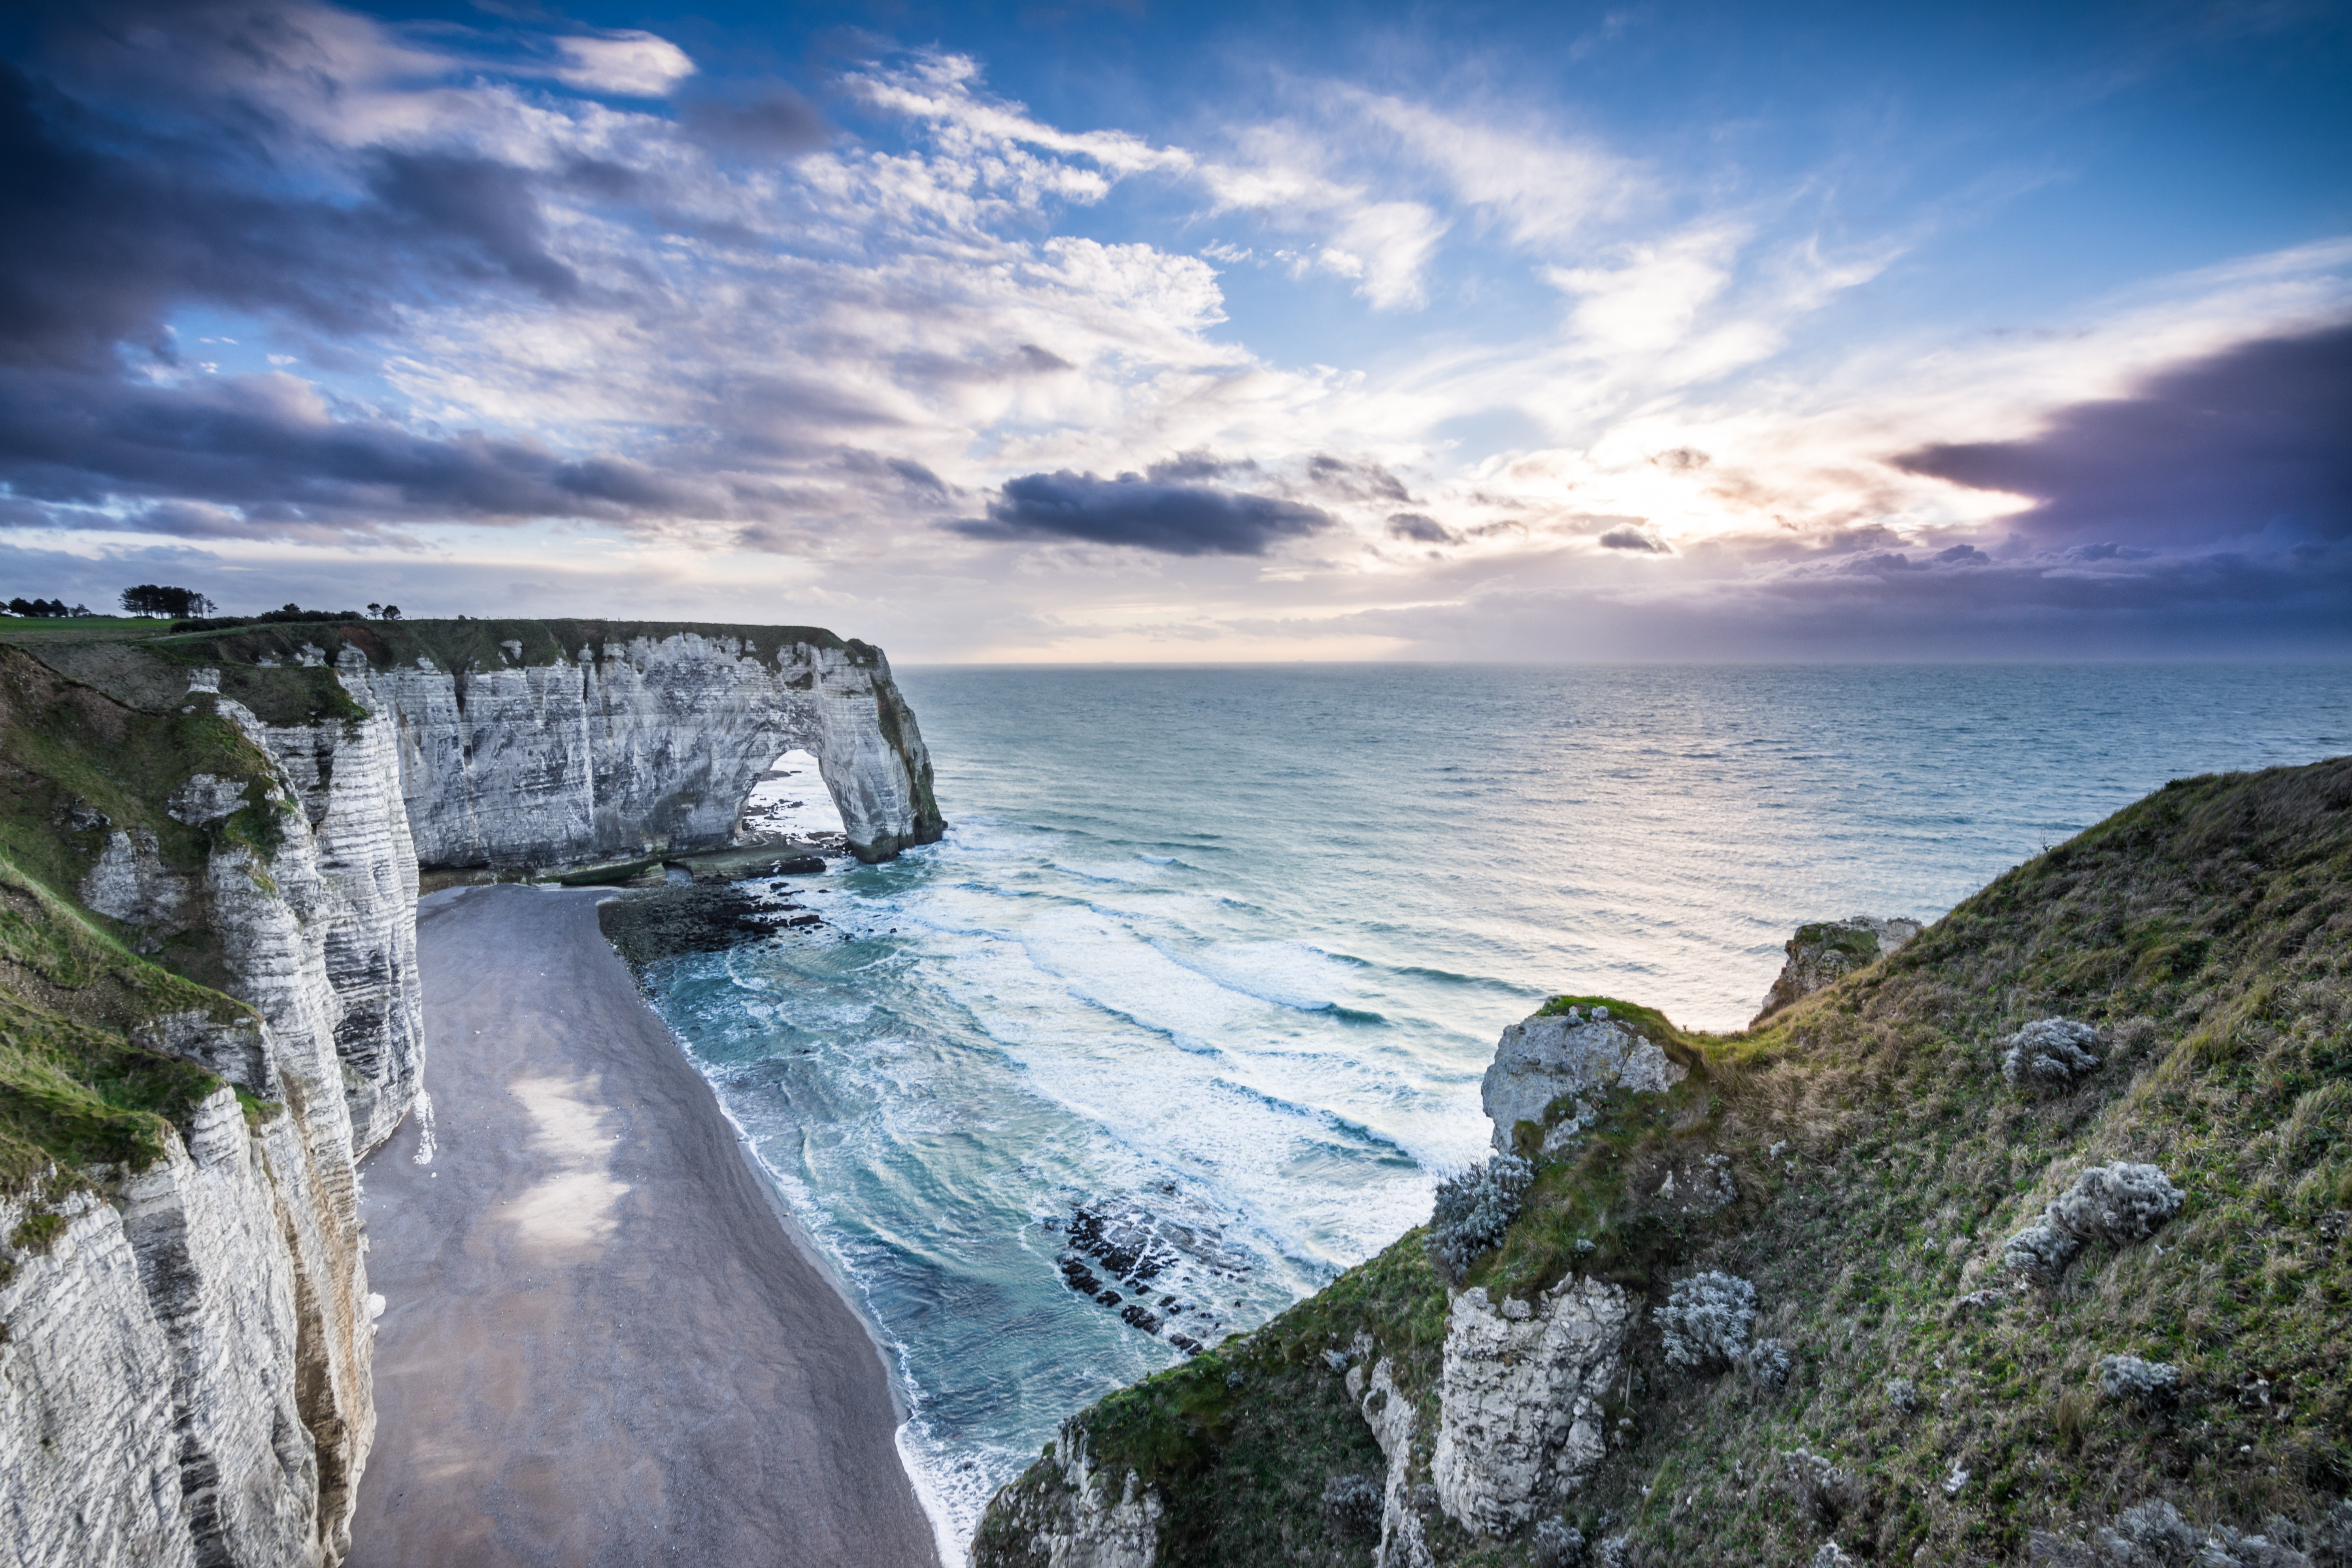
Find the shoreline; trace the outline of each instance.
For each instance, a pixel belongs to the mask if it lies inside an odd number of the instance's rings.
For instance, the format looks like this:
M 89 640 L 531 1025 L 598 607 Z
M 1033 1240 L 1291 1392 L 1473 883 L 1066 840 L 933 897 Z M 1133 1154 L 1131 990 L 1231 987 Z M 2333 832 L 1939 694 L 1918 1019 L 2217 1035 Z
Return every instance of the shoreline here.
M 908 1417 L 891 1355 L 762 1167 L 736 1123 L 604 935 L 595 910 L 612 891 L 499 886 L 446 889 L 419 901 L 419 952 L 430 1037 L 431 1149 L 415 1116 L 363 1167 L 372 1286 L 388 1303 L 377 1327 L 377 1442 L 361 1484 L 351 1568 L 441 1561 L 497 1564 L 714 1561 L 751 1563 L 940 1564 L 939 1531 L 904 1461 L 898 1437 Z

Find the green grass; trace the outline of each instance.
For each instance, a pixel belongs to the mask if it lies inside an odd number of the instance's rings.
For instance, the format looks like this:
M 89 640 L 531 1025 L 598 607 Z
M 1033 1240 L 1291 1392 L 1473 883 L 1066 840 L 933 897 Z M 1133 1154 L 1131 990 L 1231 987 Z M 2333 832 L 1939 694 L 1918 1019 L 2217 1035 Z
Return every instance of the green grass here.
M 2192 1519 L 2258 1530 L 2269 1514 L 2306 1521 L 2352 1488 L 2352 760 L 2179 782 L 1999 879 L 1903 949 L 1742 1035 L 1700 1036 L 1613 998 L 1557 997 L 1547 1011 L 1605 1003 L 1695 1069 L 1667 1096 L 1614 1096 L 1583 1141 L 1542 1169 L 1504 1244 L 1473 1266 L 1468 1282 L 1522 1296 L 1583 1268 L 1661 1299 L 1670 1279 L 1709 1267 L 1753 1279 L 1762 1297 L 1758 1331 L 1793 1346 L 1797 1369 L 1781 1391 L 1665 1368 L 1646 1318 L 1634 1343 L 1633 1427 L 1570 1515 L 1588 1535 L 1630 1531 L 1639 1562 L 1802 1564 L 1829 1533 L 1853 1555 L 1876 1562 L 2021 1562 L 2032 1529 L 2078 1534 L 2134 1502 L 2163 1495 Z M 1300 1500 L 1319 1490 L 1344 1442 L 1345 1399 L 1315 1358 L 1370 1332 L 1431 1421 L 1446 1300 L 1414 1234 L 1260 1331 L 1105 1402 L 1081 1417 L 1100 1462 L 1139 1471 L 1164 1496 L 1163 1564 L 1339 1560 Z M 2089 1248 L 2056 1288 L 1963 1306 L 1971 1291 L 2000 1285 L 2000 1244 L 2091 1163 L 2153 1160 L 2190 1196 L 2152 1245 Z M 1999 1077 L 2002 1040 L 2025 1021 L 2056 1013 L 2102 1026 L 2108 1060 L 2071 1095 L 2021 1097 Z M 2119 1352 L 2177 1363 L 2186 1387 L 2169 1413 L 2120 1409 L 2095 1394 L 2097 1359 Z M 1858 1478 L 1855 1505 L 1827 1526 L 1775 1480 L 1781 1456 L 1801 1446 Z M 1727 1159 L 1740 1195 L 1723 1209 L 1687 1215 L 1655 1199 L 1662 1179 L 1714 1155 Z M 1473 1542 L 1447 1525 L 1432 1535 L 1441 1563 L 1524 1563 L 1526 1540 Z M 1916 1385 L 1916 1410 L 1897 1410 L 1885 1388 L 1896 1376 Z M 992 1562 L 1021 1562 L 1019 1541 L 998 1528 Z M 1250 1433 L 1306 1432 L 1294 1455 Z M 1941 1488 L 1956 1463 L 1971 1473 L 1956 1498 Z

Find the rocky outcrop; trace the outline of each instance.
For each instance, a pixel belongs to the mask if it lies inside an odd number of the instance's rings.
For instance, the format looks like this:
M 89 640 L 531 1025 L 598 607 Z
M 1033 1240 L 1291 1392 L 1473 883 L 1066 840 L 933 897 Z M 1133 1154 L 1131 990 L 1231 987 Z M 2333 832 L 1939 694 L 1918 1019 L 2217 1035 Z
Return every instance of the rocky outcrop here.
M 2001 1065 L 2003 1079 L 2012 1087 L 2027 1089 L 2069 1090 L 2098 1068 L 2101 1060 L 2093 1048 L 2100 1043 L 2097 1030 L 2088 1024 L 2058 1016 L 2030 1022 L 2009 1039 Z
M 855 852 L 875 861 L 941 835 L 928 752 L 879 649 L 814 637 L 766 647 L 744 637 L 686 630 L 633 635 L 617 626 L 557 662 L 522 662 L 522 642 L 503 644 L 493 667 L 476 658 L 452 669 L 422 654 L 413 666 L 382 666 L 347 646 L 336 663 L 357 699 L 396 721 L 400 776 L 417 857 L 426 867 L 555 867 L 726 847 L 753 784 L 784 751 L 813 752 Z
M 1602 1406 L 1610 1386 L 1622 1373 L 1625 1339 L 1634 1320 L 1634 1300 L 1623 1288 L 1598 1279 L 1571 1276 L 1532 1305 L 1514 1299 L 1493 1304 L 1483 1288 L 1461 1293 L 1452 1303 L 1443 1352 L 1439 1426 L 1431 1468 L 1440 1504 L 1450 1517 L 1477 1534 L 1502 1535 L 1557 1509 L 1597 1471 L 1606 1453 Z
M 973 1544 L 971 1559 L 977 1568 L 1151 1568 L 1157 1559 L 1161 1500 L 1133 1470 L 1100 1470 L 1092 1464 L 1079 1423 L 1065 1423 L 1046 1455 L 1046 1464 L 1005 1496 L 1003 1510 L 994 1512 Z
M 1800 927 L 1785 946 L 1787 961 L 1749 1027 L 1758 1027 L 1780 1009 L 1884 957 L 1892 955 L 1916 936 L 1922 928 L 1920 922 L 1907 919 L 1854 915 L 1842 921 L 1811 923 Z
M 1544 1124 L 1548 1109 L 1566 1099 L 1565 1115 L 1546 1131 L 1545 1152 L 1551 1152 L 1591 1122 L 1593 1099 L 1612 1089 L 1660 1092 L 1684 1079 L 1687 1071 L 1628 1022 L 1612 1017 L 1606 1005 L 1588 1008 L 1570 1006 L 1559 1016 L 1541 1012 L 1506 1028 L 1482 1083 L 1482 1106 L 1493 1122 L 1492 1142 L 1496 1151 L 1510 1151 L 1515 1126 L 1522 1121 Z

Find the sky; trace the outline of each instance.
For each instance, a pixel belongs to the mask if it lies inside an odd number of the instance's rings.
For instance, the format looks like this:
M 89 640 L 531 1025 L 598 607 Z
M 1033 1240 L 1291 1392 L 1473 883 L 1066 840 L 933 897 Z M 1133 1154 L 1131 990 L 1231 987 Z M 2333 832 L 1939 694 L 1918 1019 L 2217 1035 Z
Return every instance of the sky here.
M 1339 5 L 1108 4 L 784 5 L 31 2 L 0 17 L 0 584 L 103 609 L 134 582 L 196 587 L 231 612 L 391 601 L 418 615 L 552 615 L 827 625 L 911 661 L 2343 658 L 2352 645 L 2352 4 Z

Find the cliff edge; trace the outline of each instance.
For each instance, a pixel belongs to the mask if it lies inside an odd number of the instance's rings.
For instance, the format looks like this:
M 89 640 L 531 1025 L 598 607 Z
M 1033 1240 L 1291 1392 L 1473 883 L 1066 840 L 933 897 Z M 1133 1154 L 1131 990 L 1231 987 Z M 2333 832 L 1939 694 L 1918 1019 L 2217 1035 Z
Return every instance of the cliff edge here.
M 2301 768 L 2179 781 L 1996 881 L 1893 952 L 1841 953 L 1841 973 L 1739 1035 L 1696 1035 L 1615 998 L 1559 996 L 1507 1033 L 1486 1089 L 1497 1153 L 1441 1185 L 1433 1220 L 1284 1315 L 1073 1416 L 1049 1453 L 992 1501 L 971 1552 L 975 1565 L 1564 1564 L 2030 1563 L 2074 1568 L 2347 1568 L 2352 1550 L 2352 758 Z
M 727 844 L 752 779 L 794 745 L 814 751 L 859 855 L 877 860 L 941 835 L 927 752 L 879 650 L 817 629 L 456 620 L 0 629 L 0 1510 L 13 1563 L 331 1565 L 348 1551 L 353 1495 L 373 1434 L 372 1300 L 358 1210 L 359 1166 L 420 1100 L 425 1060 L 414 934 L 420 866 L 535 869 Z

